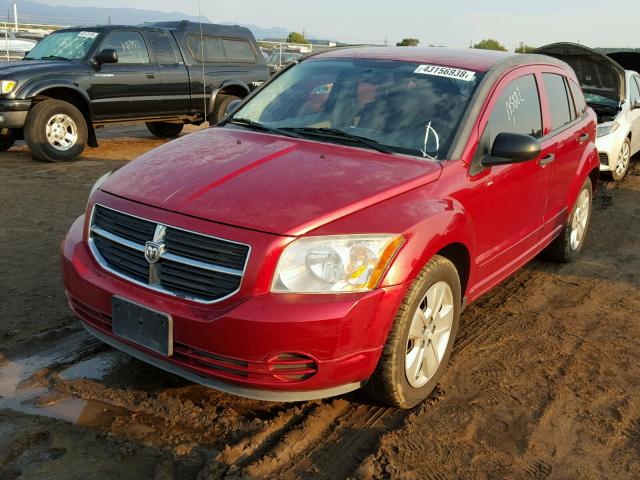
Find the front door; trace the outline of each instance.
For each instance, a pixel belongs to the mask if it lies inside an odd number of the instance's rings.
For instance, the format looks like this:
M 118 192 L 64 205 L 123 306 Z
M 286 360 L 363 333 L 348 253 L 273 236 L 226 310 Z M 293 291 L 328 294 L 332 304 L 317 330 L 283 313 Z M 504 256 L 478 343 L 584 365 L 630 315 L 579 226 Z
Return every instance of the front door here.
M 96 120 L 109 119 L 142 118 L 153 116 L 158 107 L 159 98 L 156 92 L 160 84 L 160 76 L 157 64 L 151 62 L 149 52 L 143 36 L 139 31 L 129 30 L 116 30 L 109 33 L 103 41 L 98 51 L 106 49 L 114 49 L 118 55 L 118 62 L 113 64 L 105 64 L 95 66 L 92 76 L 91 96 Z
M 483 210 L 476 229 L 477 262 L 482 283 L 478 288 L 482 290 L 495 284 L 496 279 L 501 278 L 517 268 L 535 253 L 543 220 L 550 178 L 550 169 L 546 168 L 548 160 L 554 153 L 553 142 L 544 142 L 540 157 L 529 161 L 489 167 L 479 174 L 484 178 Z M 527 68 L 513 72 L 500 82 L 480 123 L 481 139 L 478 149 L 480 156 L 490 155 L 492 143 L 498 134 L 504 132 L 526 134 L 539 139 L 543 134 L 543 128 L 539 90 L 534 70 Z

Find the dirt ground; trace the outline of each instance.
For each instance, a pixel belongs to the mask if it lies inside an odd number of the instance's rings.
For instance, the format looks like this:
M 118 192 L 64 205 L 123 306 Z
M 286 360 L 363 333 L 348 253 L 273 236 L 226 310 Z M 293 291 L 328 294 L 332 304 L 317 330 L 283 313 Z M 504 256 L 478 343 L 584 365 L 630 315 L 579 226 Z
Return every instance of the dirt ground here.
M 571 265 L 555 265 L 536 260 L 464 312 L 451 365 L 433 396 L 410 412 L 369 404 L 358 392 L 334 399 L 294 404 L 266 403 L 241 399 L 198 386 L 130 358 L 91 339 L 68 310 L 59 272 L 59 244 L 71 223 L 84 208 L 90 185 L 103 173 L 162 143 L 137 126 L 101 130 L 101 148 L 88 150 L 80 161 L 68 164 L 34 163 L 23 144 L 0 154 L 0 466 L 0 480 L 31 479 L 149 479 L 288 478 L 367 479 L 389 478 L 442 480 L 453 478 L 567 479 L 640 478 L 640 162 L 636 162 L 627 178 L 618 184 L 603 182 L 598 189 L 590 232 L 581 258 Z

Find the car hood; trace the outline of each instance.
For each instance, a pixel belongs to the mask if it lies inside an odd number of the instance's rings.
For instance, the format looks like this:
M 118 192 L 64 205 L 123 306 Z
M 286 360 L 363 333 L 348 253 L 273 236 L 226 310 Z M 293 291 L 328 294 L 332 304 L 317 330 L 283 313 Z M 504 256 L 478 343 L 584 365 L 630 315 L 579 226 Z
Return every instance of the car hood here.
M 185 136 L 152 151 L 116 171 L 101 187 L 103 191 L 138 202 L 176 212 L 217 222 L 276 234 L 297 236 L 344 216 L 437 179 L 442 171 L 437 162 L 401 155 L 390 155 L 364 149 L 272 135 L 237 129 L 216 127 Z
M 570 43 L 555 43 L 538 48 L 532 52 L 557 58 L 569 64 L 574 70 L 584 92 L 597 94 L 610 98 L 619 102 L 623 102 L 625 97 L 625 75 L 624 68 L 611 58 L 590 48 L 581 45 Z
M 30 77 L 35 74 L 52 70 L 58 73 L 69 71 L 87 70 L 86 64 L 79 62 L 56 60 L 20 60 L 22 61 L 9 62 L 0 66 L 0 76 L 4 78 L 11 76 L 21 75 L 21 78 L 26 77 Z
M 607 56 L 613 60 L 620 65 L 623 69 L 633 71 L 637 73 L 640 72 L 640 52 L 630 51 L 622 51 L 618 52 L 613 52 L 607 53 Z

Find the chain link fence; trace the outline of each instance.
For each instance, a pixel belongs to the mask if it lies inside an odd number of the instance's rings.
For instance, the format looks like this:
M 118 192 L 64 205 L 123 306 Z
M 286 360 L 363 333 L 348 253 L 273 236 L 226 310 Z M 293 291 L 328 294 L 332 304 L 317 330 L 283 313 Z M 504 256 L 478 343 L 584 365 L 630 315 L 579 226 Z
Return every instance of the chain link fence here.
M 16 61 L 22 59 L 26 53 L 30 51 L 40 40 L 53 31 L 65 27 L 54 25 L 15 23 L 4 22 L 0 24 L 0 62 L 5 62 Z
M 279 71 L 287 65 L 306 55 L 325 50 L 336 46 L 331 43 L 323 44 L 298 44 L 281 42 L 261 41 L 257 41 L 272 73 Z

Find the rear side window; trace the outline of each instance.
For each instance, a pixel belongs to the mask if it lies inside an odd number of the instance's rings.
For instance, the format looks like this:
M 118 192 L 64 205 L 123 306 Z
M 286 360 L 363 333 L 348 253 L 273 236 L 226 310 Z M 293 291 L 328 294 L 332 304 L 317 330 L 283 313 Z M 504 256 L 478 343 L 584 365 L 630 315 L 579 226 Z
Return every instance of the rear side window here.
M 132 31 L 115 31 L 108 34 L 101 48 L 104 49 L 113 49 L 117 52 L 119 64 L 149 64 L 150 62 L 148 51 L 143 37 L 140 32 Z
M 155 53 L 159 65 L 174 65 L 178 63 L 178 58 L 172 40 L 166 32 L 152 31 L 147 35 L 152 49 Z
M 577 83 L 572 80 L 569 80 L 569 85 L 572 93 L 575 106 L 578 116 L 582 115 L 587 109 L 587 104 L 585 100 L 584 95 L 580 87 Z
M 549 108 L 551 113 L 552 121 L 552 130 L 556 130 L 561 128 L 572 121 L 571 109 L 564 78 L 562 75 L 546 73 L 543 73 L 543 80 L 547 92 Z
M 539 139 L 542 135 L 542 120 L 539 94 L 536 79 L 532 73 L 518 78 L 506 85 L 493 108 L 485 133 L 489 135 L 489 146 L 492 145 L 497 135 L 504 132 L 510 133 L 527 134 Z
M 187 38 L 187 45 L 193 57 L 200 62 L 217 62 L 226 60 L 222 44 L 222 39 L 217 37 L 209 36 L 189 35 Z
M 255 53 L 250 43 L 243 40 L 239 40 L 223 39 L 223 47 L 228 61 L 253 62 L 256 60 Z

